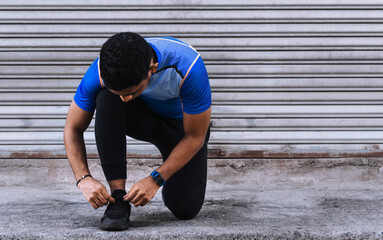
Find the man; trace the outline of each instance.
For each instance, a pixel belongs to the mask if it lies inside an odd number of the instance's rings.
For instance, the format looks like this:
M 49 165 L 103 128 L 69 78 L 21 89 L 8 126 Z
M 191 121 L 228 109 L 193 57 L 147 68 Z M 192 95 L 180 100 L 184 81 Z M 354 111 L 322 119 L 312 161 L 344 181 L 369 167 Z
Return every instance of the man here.
M 164 203 L 178 219 L 191 219 L 201 210 L 205 195 L 207 171 L 207 144 L 210 132 L 209 127 L 211 112 L 211 91 L 205 66 L 199 54 L 189 45 L 177 39 L 161 37 L 145 39 L 134 33 L 119 33 L 108 39 L 101 48 L 100 55 L 89 68 L 80 84 L 69 108 L 64 133 L 67 156 L 77 181 L 77 185 L 87 200 L 95 209 L 108 205 L 101 222 L 101 228 L 108 230 L 123 230 L 129 228 L 130 203 L 137 207 L 146 205 L 154 196 L 161 186 Z M 143 179 L 133 184 L 129 191 L 125 193 L 126 165 L 126 136 L 152 143 L 160 150 L 164 163 Z M 103 185 L 91 176 L 88 168 L 83 134 L 91 121 L 95 109 L 96 111 L 95 132 L 97 147 L 103 171 L 110 187 L 111 196 Z

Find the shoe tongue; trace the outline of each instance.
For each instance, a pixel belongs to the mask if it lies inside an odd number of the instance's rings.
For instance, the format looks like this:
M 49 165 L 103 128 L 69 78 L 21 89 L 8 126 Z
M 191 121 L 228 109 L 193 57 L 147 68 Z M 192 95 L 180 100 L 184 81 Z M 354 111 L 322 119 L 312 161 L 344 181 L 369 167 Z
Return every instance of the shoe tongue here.
M 123 200 L 123 196 L 127 195 L 126 194 L 126 191 L 121 189 L 117 189 L 113 191 L 112 196 L 115 200 Z

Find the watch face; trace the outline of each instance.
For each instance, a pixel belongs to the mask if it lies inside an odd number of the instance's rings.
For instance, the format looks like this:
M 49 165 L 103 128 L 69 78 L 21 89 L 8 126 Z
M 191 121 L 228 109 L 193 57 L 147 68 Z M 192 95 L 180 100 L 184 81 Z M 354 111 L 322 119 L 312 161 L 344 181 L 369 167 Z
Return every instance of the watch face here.
M 162 185 L 164 181 L 160 175 L 157 175 L 155 178 L 155 179 L 160 186 Z
M 150 175 L 152 176 L 159 186 L 163 186 L 165 184 L 165 180 L 162 177 L 157 171 L 153 171 Z

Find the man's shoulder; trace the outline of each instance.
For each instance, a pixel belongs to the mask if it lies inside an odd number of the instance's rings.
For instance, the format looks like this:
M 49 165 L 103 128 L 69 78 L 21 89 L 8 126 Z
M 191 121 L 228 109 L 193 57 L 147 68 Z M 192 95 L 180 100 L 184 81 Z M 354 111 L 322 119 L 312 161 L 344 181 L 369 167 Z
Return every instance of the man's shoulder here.
M 178 57 L 182 56 L 183 57 L 194 56 L 199 53 L 190 45 L 178 39 L 170 37 L 153 37 L 151 38 L 146 38 L 147 42 L 159 50 L 162 54 L 166 55 L 167 53 L 171 53 L 171 56 Z
M 84 110 L 89 111 L 90 111 L 94 110 L 95 104 L 95 99 L 97 94 L 99 90 L 103 88 L 103 83 L 100 76 L 99 71 L 99 58 L 97 58 L 91 65 L 88 69 L 80 83 L 75 94 L 74 99 L 77 105 Z
M 99 58 L 96 58 L 92 64 L 90 66 L 84 76 L 83 80 L 90 80 L 91 84 L 96 84 L 94 85 L 99 86 L 103 87 L 103 83 L 100 72 L 100 62 Z
M 151 43 L 154 42 L 161 42 L 166 43 L 164 42 L 172 43 L 176 43 L 183 44 L 189 46 L 191 46 L 185 42 L 182 41 L 176 38 L 167 36 L 165 37 L 146 37 L 145 39 L 146 41 Z

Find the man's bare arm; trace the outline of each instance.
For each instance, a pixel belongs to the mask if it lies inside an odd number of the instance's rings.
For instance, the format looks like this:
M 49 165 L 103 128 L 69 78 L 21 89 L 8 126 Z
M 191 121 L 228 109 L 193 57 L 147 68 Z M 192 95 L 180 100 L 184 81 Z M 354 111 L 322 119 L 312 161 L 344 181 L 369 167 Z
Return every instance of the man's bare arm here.
M 84 141 L 83 134 L 88 127 L 92 119 L 93 112 L 89 112 L 85 111 L 78 107 L 74 101 L 71 102 L 68 112 L 65 126 L 64 131 L 64 141 L 67 154 L 68 158 L 76 179 L 78 179 L 87 174 L 89 174 L 88 164 L 87 163 L 85 145 Z
M 88 127 L 93 117 L 93 112 L 87 112 L 78 107 L 76 103 L 73 100 L 69 107 L 64 132 L 64 140 L 67 156 L 70 164 L 75 176 L 76 180 L 80 179 L 84 175 L 90 174 L 87 161 L 85 144 L 83 134 Z M 79 184 L 78 186 L 83 193 L 86 199 L 95 209 L 108 204 L 108 201 L 114 202 L 114 199 L 110 196 L 105 187 L 98 181 L 92 178 L 84 178 Z

